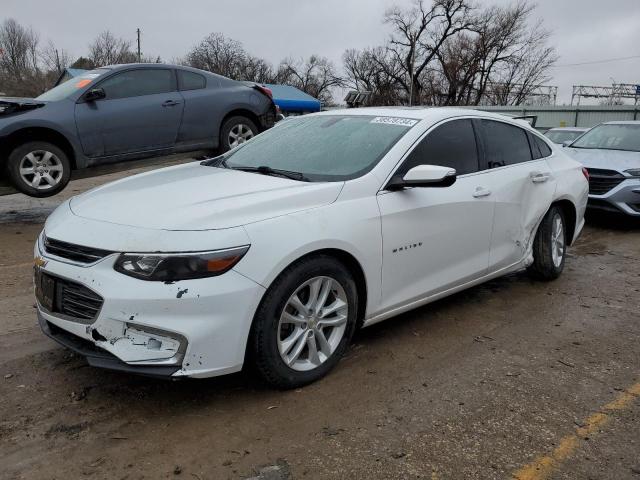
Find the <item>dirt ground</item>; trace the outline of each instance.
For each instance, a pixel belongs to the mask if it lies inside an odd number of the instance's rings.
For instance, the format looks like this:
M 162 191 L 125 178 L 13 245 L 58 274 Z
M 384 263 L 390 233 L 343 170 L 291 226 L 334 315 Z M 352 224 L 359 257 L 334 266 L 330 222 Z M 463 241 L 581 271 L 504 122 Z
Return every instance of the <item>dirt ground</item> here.
M 0 198 L 0 479 L 156 479 L 160 478 L 231 479 L 257 476 L 262 479 L 397 479 L 415 478 L 438 479 L 640 479 L 640 226 L 621 221 L 592 220 L 571 252 L 561 279 L 550 283 L 533 282 L 523 273 L 496 280 L 359 332 L 348 355 L 325 380 L 299 390 L 283 392 L 266 389 L 247 373 L 209 380 L 169 382 L 92 369 L 80 358 L 46 339 L 37 328 L 31 284 L 32 246 L 48 213 L 64 198 L 125 174 L 73 181 L 69 189 L 53 199 L 38 200 L 16 195 Z

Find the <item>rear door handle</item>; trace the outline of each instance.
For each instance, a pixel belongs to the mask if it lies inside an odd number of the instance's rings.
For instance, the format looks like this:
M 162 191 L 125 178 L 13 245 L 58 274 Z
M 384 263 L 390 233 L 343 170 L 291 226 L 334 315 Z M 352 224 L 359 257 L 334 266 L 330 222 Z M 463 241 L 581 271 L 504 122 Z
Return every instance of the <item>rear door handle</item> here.
M 548 181 L 550 178 L 550 174 L 536 171 L 530 173 L 530 178 L 533 183 L 542 183 Z
M 475 192 L 474 190 L 473 197 L 475 198 L 479 198 L 489 196 L 492 192 L 488 189 L 484 187 L 476 187 Z
M 181 102 L 179 102 L 172 100 L 167 100 L 161 105 L 164 107 L 170 107 L 178 105 Z

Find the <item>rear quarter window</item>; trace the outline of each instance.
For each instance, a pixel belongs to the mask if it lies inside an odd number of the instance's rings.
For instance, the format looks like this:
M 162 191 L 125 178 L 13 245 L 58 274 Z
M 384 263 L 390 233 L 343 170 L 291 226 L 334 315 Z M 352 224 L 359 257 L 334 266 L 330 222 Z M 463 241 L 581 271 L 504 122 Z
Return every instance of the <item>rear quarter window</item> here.
M 179 88 L 181 91 L 196 90 L 205 88 L 207 84 L 206 79 L 204 76 L 193 72 L 178 70 L 178 74 Z
M 533 138 L 536 145 L 540 152 L 542 158 L 547 157 L 552 155 L 552 151 L 551 149 L 545 141 L 534 135 L 532 135 Z

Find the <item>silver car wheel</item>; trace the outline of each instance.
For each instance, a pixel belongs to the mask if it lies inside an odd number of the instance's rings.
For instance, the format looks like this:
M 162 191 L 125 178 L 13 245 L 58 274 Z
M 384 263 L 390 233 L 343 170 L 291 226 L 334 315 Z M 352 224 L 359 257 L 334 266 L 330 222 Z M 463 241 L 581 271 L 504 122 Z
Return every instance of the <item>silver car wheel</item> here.
M 564 229 L 562 217 L 558 214 L 553 217 L 551 240 L 552 258 L 555 267 L 560 267 L 565 253 L 565 242 Z
M 233 148 L 249 140 L 255 136 L 252 130 L 249 126 L 245 124 L 239 123 L 232 128 L 229 133 L 228 138 L 229 147 Z
M 22 179 L 25 184 L 38 190 L 47 190 L 53 188 L 62 180 L 64 167 L 61 161 L 54 153 L 43 150 L 36 150 L 25 155 L 20 162 L 19 167 L 19 172 Z
M 328 360 L 338 347 L 345 333 L 348 317 L 348 303 L 345 291 L 338 281 L 330 277 L 318 276 L 307 281 L 297 288 L 287 301 L 280 317 L 277 334 L 279 354 L 286 365 L 297 371 L 307 371 L 316 368 Z

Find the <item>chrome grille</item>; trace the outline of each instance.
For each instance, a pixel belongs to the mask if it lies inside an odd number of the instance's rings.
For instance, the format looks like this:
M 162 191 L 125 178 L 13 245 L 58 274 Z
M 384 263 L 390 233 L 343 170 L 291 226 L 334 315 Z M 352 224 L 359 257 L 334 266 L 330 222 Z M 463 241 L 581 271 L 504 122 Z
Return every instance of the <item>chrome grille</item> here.
M 89 247 L 81 246 L 53 239 L 45 236 L 43 242 L 44 249 L 46 253 L 77 262 L 87 264 L 93 263 L 115 252 Z
M 589 194 L 596 195 L 603 195 L 607 193 L 625 180 L 626 177 L 620 173 L 612 170 L 596 169 L 588 169 L 589 175 Z

